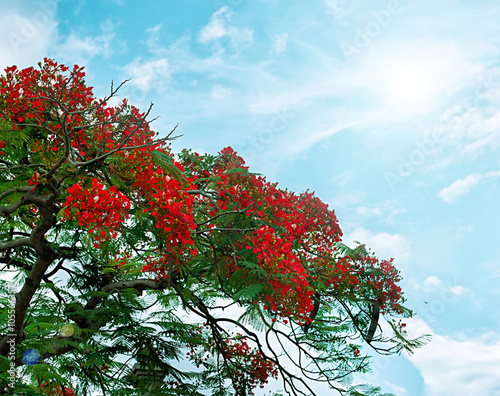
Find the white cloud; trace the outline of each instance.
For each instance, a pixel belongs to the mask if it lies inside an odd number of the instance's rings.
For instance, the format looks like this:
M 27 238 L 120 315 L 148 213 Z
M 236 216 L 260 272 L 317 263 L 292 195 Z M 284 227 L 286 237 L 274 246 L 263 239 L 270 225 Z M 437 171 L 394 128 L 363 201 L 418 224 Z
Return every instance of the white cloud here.
M 123 46 L 119 40 L 116 40 L 116 29 L 117 25 L 109 19 L 104 21 L 100 25 L 100 34 L 93 36 L 81 36 L 80 34 L 73 32 L 66 37 L 57 46 L 55 51 L 58 58 L 70 64 L 77 64 L 81 66 L 85 66 L 95 57 L 101 57 L 105 59 L 110 58 L 114 53 L 123 49 Z
M 410 256 L 410 246 L 405 237 L 399 234 L 391 234 L 384 232 L 378 233 L 374 233 L 369 230 L 360 227 L 355 229 L 343 238 L 343 240 L 347 245 L 351 246 L 355 245 L 354 241 L 358 241 L 370 248 L 378 257 L 385 259 L 394 258 L 399 263 L 406 261 Z
M 465 86 L 457 81 L 457 87 L 461 87 L 464 94 L 444 111 L 438 119 L 438 122 L 429 129 L 429 134 L 435 133 L 442 138 L 438 144 L 443 156 L 445 147 L 451 148 L 450 152 L 442 158 L 435 158 L 436 163 L 429 167 L 429 170 L 440 169 L 455 165 L 467 159 L 474 160 L 487 151 L 497 150 L 500 146 L 500 114 L 498 110 L 500 103 L 500 67 L 478 69 L 476 72 L 471 72 L 469 77 L 462 81 L 470 80 Z
M 488 274 L 488 280 L 495 280 L 500 279 L 500 260 L 496 259 L 495 259 L 488 261 L 479 265 L 481 269 L 481 271 L 483 271 Z M 499 293 L 500 293 L 500 289 L 496 288 L 495 287 L 494 292 Z
M 346 7 L 345 2 L 345 0 L 325 0 L 324 3 L 326 7 L 328 12 L 332 14 L 336 17 L 339 18 L 344 16 L 350 13 L 350 10 Z
M 359 215 L 368 216 L 373 216 L 380 217 L 384 216 L 385 219 L 389 219 L 396 215 L 404 212 L 404 210 L 402 209 L 395 208 L 391 202 L 387 201 L 382 203 L 376 204 L 369 207 L 365 206 L 357 206 L 356 211 Z
M 477 174 L 469 174 L 466 178 L 458 180 L 454 182 L 449 186 L 443 189 L 439 193 L 439 195 L 443 201 L 447 203 L 451 203 L 457 200 L 461 196 L 469 192 L 470 189 L 477 184 L 478 184 L 481 179 L 481 175 Z
M 212 88 L 211 95 L 213 99 L 218 100 L 224 99 L 230 97 L 233 91 L 229 88 L 227 88 L 217 84 Z
M 202 43 L 207 44 L 212 42 L 216 42 L 220 39 L 227 37 L 234 48 L 238 50 L 239 49 L 246 48 L 252 45 L 253 41 L 253 31 L 246 28 L 238 28 L 230 24 L 231 19 L 235 14 L 234 12 L 230 11 L 228 7 L 222 7 L 212 15 L 208 24 L 200 31 L 199 40 Z
M 466 293 L 468 290 L 467 288 L 460 285 L 459 285 L 449 288 L 449 289 L 451 293 L 457 296 L 460 296 Z
M 161 59 L 146 61 L 142 61 L 142 58 L 137 58 L 123 68 L 127 78 L 131 78 L 130 84 L 139 88 L 143 92 L 149 92 L 153 87 L 160 91 L 165 89 L 170 79 L 171 69 L 167 59 Z
M 425 288 L 432 287 L 442 287 L 443 285 L 442 281 L 436 276 L 429 276 L 424 280 L 423 284 Z
M 53 45 L 54 37 L 56 37 L 57 27 L 57 23 L 55 19 L 55 14 L 57 7 L 57 1 L 36 2 L 32 1 L 14 2 L 2 3 L 2 12 L 0 15 L 0 35 L 3 39 L 0 42 L 0 69 L 1 73 L 8 66 L 16 65 L 21 68 L 31 66 L 42 60 L 49 52 Z
M 161 36 L 163 28 L 163 24 L 159 24 L 145 31 L 150 34 L 147 40 L 147 49 L 153 54 L 157 56 L 163 56 L 166 54 L 166 50 L 163 46 L 161 40 Z
M 79 35 L 72 33 L 57 48 L 57 55 L 58 59 L 63 59 L 72 64 L 77 64 L 84 67 L 93 58 L 97 56 L 101 56 L 104 58 L 109 58 L 113 53 L 111 42 L 115 35 L 111 33 L 107 33 L 94 37 L 80 37 Z
M 485 174 L 485 177 L 490 178 L 496 177 L 500 176 L 500 171 L 490 171 Z
M 284 33 L 282 34 L 276 35 L 273 37 L 272 48 L 272 53 L 276 54 L 280 54 L 286 51 L 288 39 L 288 33 Z
M 439 196 L 444 202 L 449 203 L 455 202 L 461 196 L 469 192 L 472 187 L 473 187 L 483 180 L 487 178 L 492 178 L 500 176 L 500 171 L 493 171 L 482 174 L 473 173 L 462 179 L 460 179 L 454 182 L 450 185 L 439 192 Z
M 386 380 L 382 388 L 385 390 L 392 392 L 397 395 L 399 396 L 403 396 L 407 394 L 409 394 L 408 393 L 407 389 L 387 381 Z
M 409 359 L 420 372 L 424 381 L 427 396 L 447 396 L 466 395 L 471 396 L 500 395 L 500 375 L 500 334 L 494 333 L 485 334 L 475 337 L 453 336 L 434 334 L 433 330 L 421 318 L 417 317 L 409 321 L 408 325 L 410 336 L 429 333 L 433 336 L 432 341 L 426 346 L 417 350 Z
M 212 15 L 209 23 L 202 29 L 200 33 L 199 40 L 203 43 L 207 43 L 213 40 L 218 39 L 227 35 L 228 34 L 227 23 L 230 18 L 234 13 L 230 11 L 227 7 L 223 7 Z
M 408 42 L 386 41 L 382 40 L 376 44 L 380 54 L 368 50 L 356 63 L 349 64 L 341 61 L 330 53 L 299 40 L 294 42 L 294 46 L 302 51 L 302 59 L 314 59 L 314 64 L 308 62 L 306 70 L 303 65 L 299 65 L 295 78 L 284 78 L 278 76 L 262 85 L 255 85 L 260 88 L 252 106 L 255 112 L 265 111 L 277 105 L 290 111 L 298 112 L 314 103 L 328 100 L 334 106 L 318 107 L 314 121 L 314 128 L 308 127 L 309 133 L 304 135 L 299 124 L 295 125 L 296 137 L 286 139 L 287 145 L 294 143 L 291 152 L 296 155 L 316 144 L 324 141 L 341 128 L 356 126 L 359 131 L 366 127 L 371 133 L 369 138 L 377 141 L 381 133 L 392 133 L 401 129 L 392 128 L 387 132 L 387 128 L 381 128 L 384 132 L 374 131 L 374 125 L 396 123 L 418 115 L 429 113 L 448 96 L 468 87 L 473 87 L 482 68 L 469 59 L 469 54 L 464 54 L 460 46 L 437 41 L 416 40 Z M 363 92 L 363 99 L 359 103 L 368 102 L 372 106 L 359 108 L 355 104 L 348 107 L 338 107 L 334 104 L 354 97 L 354 92 Z
M 469 289 L 461 285 L 455 285 L 451 286 L 444 283 L 442 281 L 439 277 L 435 275 L 431 275 L 424 280 L 421 285 L 414 285 L 415 289 L 419 290 L 420 289 L 427 293 L 440 291 L 441 296 L 446 296 L 450 297 L 454 299 L 462 296 L 469 292 Z
M 300 140 L 290 139 L 290 136 L 282 136 L 283 144 L 278 144 L 281 150 L 285 150 L 288 156 L 295 157 L 313 146 L 317 143 L 356 124 L 354 121 L 350 123 L 343 123 L 324 129 L 319 129 L 311 131 L 307 134 L 302 134 Z
M 356 208 L 357 212 L 362 215 L 373 215 L 377 217 L 383 216 L 382 215 L 382 211 L 380 207 L 381 206 L 377 206 L 370 208 L 364 206 L 360 206 Z

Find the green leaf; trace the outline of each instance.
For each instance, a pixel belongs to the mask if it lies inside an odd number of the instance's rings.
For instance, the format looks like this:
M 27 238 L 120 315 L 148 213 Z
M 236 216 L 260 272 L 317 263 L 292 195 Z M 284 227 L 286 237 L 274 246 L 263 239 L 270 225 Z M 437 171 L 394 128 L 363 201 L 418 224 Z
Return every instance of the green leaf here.
M 180 182 L 188 184 L 188 182 L 183 173 L 175 166 L 171 157 L 164 153 L 159 151 L 153 151 L 152 153 L 153 157 L 158 164 L 162 167 L 167 174 L 173 177 Z
M 252 326 L 255 330 L 260 331 L 264 331 L 267 326 L 263 318 L 263 314 L 258 304 L 253 304 L 247 307 L 246 312 L 239 317 L 238 320 L 241 324 L 248 324 Z
M 238 174 L 246 174 L 249 172 L 244 168 L 232 168 L 228 170 L 224 173 L 231 174 L 235 173 Z
M 260 293 L 262 292 L 263 288 L 263 287 L 262 283 L 256 283 L 258 284 L 253 284 L 241 290 L 233 295 L 233 297 L 234 301 L 238 301 L 242 296 L 244 299 L 251 300 L 255 297 Z

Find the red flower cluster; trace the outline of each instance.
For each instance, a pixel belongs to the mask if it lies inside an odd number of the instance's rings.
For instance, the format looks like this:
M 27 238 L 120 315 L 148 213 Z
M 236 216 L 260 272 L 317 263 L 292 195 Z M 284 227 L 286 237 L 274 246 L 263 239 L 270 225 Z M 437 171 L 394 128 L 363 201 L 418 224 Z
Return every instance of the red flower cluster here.
M 314 292 L 308 283 L 308 274 L 299 257 L 292 252 L 293 237 L 279 237 L 270 227 L 262 227 L 249 237 L 251 244 L 245 248 L 251 249 L 256 256 L 260 265 L 267 274 L 267 281 L 269 286 L 262 297 L 266 307 L 282 317 L 295 317 L 300 320 L 307 320 L 308 314 L 314 307 L 310 297 Z
M 321 273 L 322 279 L 327 286 L 329 286 L 340 293 L 347 292 L 351 292 L 354 290 L 359 288 L 360 282 L 359 275 L 355 268 L 353 268 L 350 257 L 342 257 L 344 258 L 339 258 L 333 263 L 330 261 L 323 266 Z
M 44 125 L 52 119 L 60 119 L 62 115 L 56 113 L 56 105 L 50 98 L 56 97 L 65 107 L 65 112 L 62 116 L 62 121 L 68 126 L 81 124 L 82 120 L 76 113 L 81 110 L 89 107 L 93 101 L 92 87 L 87 87 L 83 79 L 84 75 L 82 68 L 75 65 L 69 76 L 64 75 L 69 71 L 68 67 L 58 64 L 51 59 L 45 58 L 40 70 L 31 67 L 19 71 L 16 66 L 5 68 L 6 75 L 0 79 L 0 95 L 4 98 L 3 113 L 12 121 L 12 130 L 20 130 L 20 123 L 35 123 L 39 125 Z M 62 125 L 53 125 L 53 133 L 47 135 L 48 141 L 56 141 L 57 132 Z
M 264 358 L 259 350 L 250 347 L 247 342 L 248 338 L 238 334 L 235 338 L 226 339 L 224 345 L 223 356 L 229 364 L 225 367 L 230 368 L 234 387 L 238 394 L 248 394 L 253 395 L 253 389 L 258 386 L 262 389 L 268 382 L 269 378 L 278 378 L 278 371 L 276 365 L 271 361 Z M 197 367 L 207 364 L 211 356 L 210 338 L 205 334 L 202 327 L 192 329 L 191 332 L 194 339 L 198 339 L 197 343 L 190 344 L 186 345 L 188 349 L 186 357 L 194 362 Z M 205 347 L 201 347 L 204 343 Z
M 191 232 L 196 228 L 193 216 L 193 206 L 194 198 L 188 191 L 195 188 L 191 185 L 191 179 L 178 179 L 173 175 L 168 174 L 162 167 L 155 163 L 151 155 L 151 148 L 138 153 L 133 153 L 128 156 L 129 164 L 135 164 L 132 174 L 134 186 L 140 194 L 140 198 L 145 201 L 146 207 L 142 212 L 149 213 L 154 221 L 154 226 L 160 233 L 165 251 L 158 251 L 156 257 L 148 257 L 148 263 L 144 266 L 143 271 L 156 271 L 160 276 L 164 276 L 169 254 L 175 260 L 176 265 L 180 265 L 180 258 L 186 253 L 196 253 L 192 247 L 194 243 Z M 174 167 L 180 172 L 184 172 L 183 166 L 172 158 L 166 151 L 158 148 L 158 151 L 168 156 Z
M 242 370 L 236 371 L 234 375 L 235 380 L 234 385 L 238 394 L 246 394 L 247 390 L 249 395 L 253 395 L 253 389 L 258 385 L 261 389 L 267 384 L 270 377 L 277 379 L 278 375 L 278 371 L 274 363 L 263 358 L 262 354 L 258 350 L 250 348 L 247 342 L 247 338 L 239 335 L 239 337 L 228 342 L 224 355 L 228 359 L 236 359 L 238 364 L 242 366 Z
M 73 389 L 68 387 L 64 387 L 64 393 L 60 386 L 56 385 L 49 384 L 46 382 L 41 385 L 41 389 L 45 392 L 46 392 L 47 396 L 75 396 L 74 390 Z
M 395 268 L 393 262 L 392 258 L 389 260 L 376 260 L 376 267 L 378 270 L 376 274 L 372 274 L 369 283 L 377 292 L 380 306 L 383 311 L 390 312 L 403 313 L 401 303 L 404 302 L 402 288 L 396 284 L 401 281 L 400 271 Z
M 150 130 L 144 116 L 135 107 L 127 105 L 125 99 L 119 107 L 107 107 L 105 103 L 96 99 L 93 94 L 93 88 L 85 85 L 83 68 L 75 65 L 72 70 L 46 57 L 39 70 L 32 67 L 20 70 L 15 66 L 7 68 L 4 76 L 0 77 L 0 113 L 3 118 L 11 121 L 13 130 L 19 131 L 26 126 L 39 125 L 38 134 L 33 141 L 32 153 L 39 153 L 47 164 L 52 164 L 58 159 L 52 154 L 64 148 L 64 135 L 69 131 L 71 136 L 72 158 L 78 161 L 83 161 L 95 158 L 120 147 L 124 148 L 144 143 L 147 139 L 152 140 L 154 133 Z
M 220 152 L 221 157 L 213 173 L 219 195 L 218 207 L 212 206 L 208 216 L 215 217 L 221 211 L 242 211 L 256 223 L 267 224 L 256 228 L 236 245 L 241 249 L 250 249 L 266 274 L 266 278 L 260 280 L 266 285 L 260 298 L 267 307 L 282 317 L 292 317 L 302 321 L 306 321 L 313 306 L 310 296 L 315 293 L 310 284 L 309 270 L 312 256 L 306 251 L 313 248 L 317 254 L 333 256 L 335 243 L 339 241 L 342 234 L 335 213 L 311 193 L 297 195 L 281 190 L 261 177 L 249 173 L 243 159 L 229 147 Z M 243 270 L 234 260 L 227 260 L 229 274 Z M 248 282 L 254 282 L 255 278 L 249 277 Z
M 76 219 L 79 225 L 87 227 L 90 233 L 94 235 L 97 247 L 111 237 L 115 238 L 118 230 L 123 221 L 129 216 L 128 212 L 131 206 L 129 199 L 114 186 L 106 190 L 103 184 L 96 179 L 92 179 L 92 185 L 90 189 L 83 188 L 83 182 L 80 182 L 67 189 L 69 194 L 64 204 L 64 219 Z
M 75 396 L 73 389 L 66 387 L 64 389 L 64 394 L 63 391 L 59 388 L 55 394 L 55 396 Z
M 337 259 L 337 267 L 344 276 L 332 276 L 332 274 L 328 274 L 329 278 L 328 282 L 332 284 L 335 289 L 340 291 L 348 289 L 351 292 L 364 293 L 360 298 L 368 297 L 377 301 L 383 313 L 392 313 L 403 314 L 402 303 L 405 301 L 401 287 L 397 285 L 401 280 L 400 272 L 395 267 L 393 263 L 393 259 L 387 260 L 381 260 L 372 255 L 361 253 L 364 249 L 363 244 L 356 249 L 358 251 L 353 255 Z
M 359 357 L 361 356 L 361 352 L 359 348 L 355 345 L 351 345 L 353 344 L 350 345 L 351 349 L 352 352 L 355 357 Z
M 395 328 L 401 333 L 406 335 L 407 333 L 406 327 L 408 325 L 400 319 L 396 321 L 397 320 L 393 319 L 392 323 Z
M 201 169 L 198 156 L 189 158 L 185 164 L 192 166 L 191 175 L 199 175 L 203 180 L 212 179 L 218 194 L 217 203 L 205 198 L 195 202 L 203 205 L 207 214 L 205 226 L 215 240 L 224 242 L 224 237 L 215 233 L 216 229 L 238 228 L 235 222 L 222 214 L 230 211 L 244 213 L 254 225 L 253 231 L 247 232 L 233 245 L 241 250 L 245 250 L 254 256 L 251 260 L 247 254 L 241 253 L 235 257 L 218 257 L 223 273 L 229 277 L 237 271 L 248 286 L 257 282 L 263 284 L 263 290 L 255 300 L 264 303 L 266 308 L 283 318 L 289 317 L 306 323 L 313 308 L 311 297 L 316 290 L 333 289 L 337 295 L 345 294 L 362 298 L 376 298 L 383 309 L 400 312 L 401 290 L 396 284 L 399 279 L 392 264 L 370 257 L 339 257 L 336 247 L 342 236 L 334 211 L 310 192 L 297 195 L 280 189 L 263 178 L 249 173 L 243 159 L 229 147 L 220 152 L 220 157 L 210 172 Z M 245 265 L 245 261 L 257 262 L 263 271 L 258 275 Z M 367 273 L 374 274 L 373 280 L 366 284 Z M 360 294 L 367 292 L 369 288 L 369 296 Z M 192 183 L 198 182 L 193 178 Z
M 166 174 L 160 169 L 152 169 L 152 167 L 147 167 L 140 173 L 137 183 L 140 187 L 145 197 L 148 201 L 149 208 L 144 211 L 150 212 L 155 220 L 155 227 L 163 233 L 165 242 L 168 247 L 169 251 L 175 252 L 181 254 L 184 247 L 194 243 L 191 237 L 191 232 L 196 226 L 194 223 L 192 211 L 193 197 L 186 192 L 186 188 L 182 186 L 180 181 Z M 174 164 L 177 166 L 183 171 L 182 165 Z M 147 180 L 147 185 L 142 181 Z

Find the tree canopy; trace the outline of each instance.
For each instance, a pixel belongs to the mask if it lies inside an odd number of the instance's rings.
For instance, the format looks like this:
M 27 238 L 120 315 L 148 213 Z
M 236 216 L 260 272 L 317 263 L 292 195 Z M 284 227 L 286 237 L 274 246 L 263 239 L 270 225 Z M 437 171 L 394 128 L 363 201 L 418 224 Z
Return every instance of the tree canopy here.
M 340 395 L 380 394 L 378 387 L 352 385 L 352 374 L 369 371 L 369 351 L 391 354 L 420 347 L 426 339 L 411 340 L 405 335 L 403 320 L 412 316 L 399 285 L 401 277 L 392 260 L 377 259 L 363 244 L 351 249 L 342 243 L 342 234 L 335 213 L 310 191 L 298 194 L 280 188 L 261 176 L 250 172 L 243 159 L 229 146 L 215 155 L 202 155 L 186 150 L 174 155 L 169 145 L 175 131 L 161 137 L 150 128 L 151 107 L 143 113 L 125 100 L 113 107 L 119 86 L 103 99 L 96 98 L 81 67 L 68 68 L 48 58 L 36 68 L 7 68 L 0 80 L 0 264 L 3 277 L 0 289 L 0 388 L 9 394 L 38 395 L 204 395 L 250 395 L 273 378 L 280 378 L 282 391 L 291 395 L 313 395 L 315 382 L 325 382 Z

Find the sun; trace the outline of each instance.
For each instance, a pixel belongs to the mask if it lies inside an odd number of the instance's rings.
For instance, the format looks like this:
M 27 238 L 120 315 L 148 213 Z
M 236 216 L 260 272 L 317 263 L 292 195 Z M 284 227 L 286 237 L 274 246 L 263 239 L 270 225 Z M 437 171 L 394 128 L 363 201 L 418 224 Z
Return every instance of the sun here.
M 415 65 L 411 65 L 399 64 L 394 67 L 389 69 L 386 76 L 386 91 L 388 99 L 394 101 L 412 102 L 416 103 L 424 100 L 429 97 L 433 89 L 431 77 L 427 71 Z
M 377 62 L 373 62 L 370 66 L 370 86 L 377 102 L 381 106 L 407 113 L 421 113 L 426 111 L 436 104 L 439 99 L 442 86 L 443 72 L 437 63 L 430 58 L 401 57 L 395 56 L 385 58 Z
M 400 107 L 407 107 L 411 106 L 420 109 L 427 107 L 426 105 L 433 103 L 436 99 L 437 94 L 437 90 L 439 83 L 436 78 L 436 74 L 431 65 L 424 61 L 399 61 L 388 67 L 383 76 L 383 82 L 385 79 L 385 92 L 386 100 L 391 104 Z

